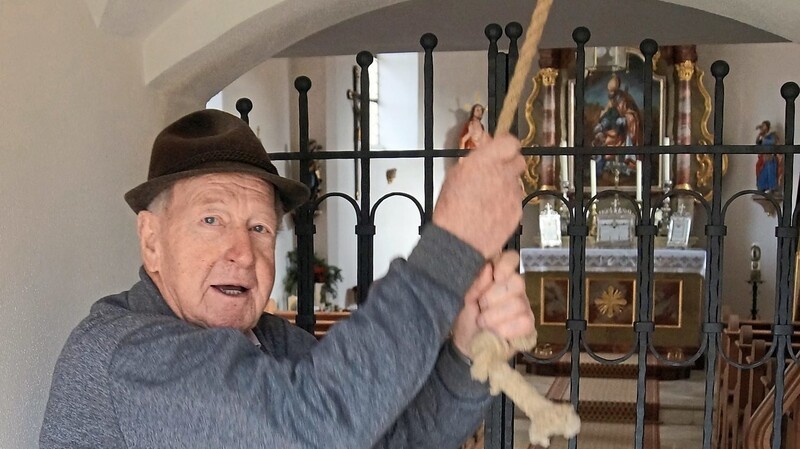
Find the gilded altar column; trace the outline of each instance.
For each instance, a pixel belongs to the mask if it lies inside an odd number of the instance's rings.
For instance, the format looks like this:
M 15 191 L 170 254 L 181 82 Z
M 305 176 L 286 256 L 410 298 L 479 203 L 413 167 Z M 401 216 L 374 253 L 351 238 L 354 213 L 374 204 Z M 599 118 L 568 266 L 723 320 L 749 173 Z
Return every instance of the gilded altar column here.
M 542 145 L 546 147 L 557 147 L 558 143 L 556 137 L 556 97 L 555 86 L 558 75 L 558 69 L 551 67 L 544 67 L 539 72 L 542 81 L 543 91 L 543 123 L 542 128 L 543 138 Z M 556 190 L 555 167 L 556 156 L 548 155 L 550 156 L 542 156 L 542 160 L 540 168 L 540 175 L 541 185 L 540 189 L 545 190 Z
M 692 145 L 691 115 L 692 111 L 691 98 L 691 80 L 694 74 L 697 57 L 696 48 L 692 46 L 675 46 L 674 61 L 678 78 L 678 108 L 677 145 Z M 691 154 L 680 154 L 676 156 L 675 188 L 691 189 Z

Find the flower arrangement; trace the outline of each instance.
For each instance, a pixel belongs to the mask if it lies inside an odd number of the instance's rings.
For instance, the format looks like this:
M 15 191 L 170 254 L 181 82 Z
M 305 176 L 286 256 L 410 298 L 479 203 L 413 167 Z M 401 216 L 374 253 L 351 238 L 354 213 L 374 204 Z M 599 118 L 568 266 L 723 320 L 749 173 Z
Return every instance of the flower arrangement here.
M 329 264 L 326 259 L 320 257 L 314 254 L 313 263 L 313 272 L 314 282 L 322 284 L 321 292 L 323 297 L 323 303 L 329 294 L 331 298 L 337 297 L 336 288 L 338 282 L 342 281 L 341 269 L 334 265 Z M 285 277 L 283 282 L 284 290 L 288 296 L 296 294 L 299 275 L 298 276 L 297 256 L 296 249 L 287 253 L 288 264 Z

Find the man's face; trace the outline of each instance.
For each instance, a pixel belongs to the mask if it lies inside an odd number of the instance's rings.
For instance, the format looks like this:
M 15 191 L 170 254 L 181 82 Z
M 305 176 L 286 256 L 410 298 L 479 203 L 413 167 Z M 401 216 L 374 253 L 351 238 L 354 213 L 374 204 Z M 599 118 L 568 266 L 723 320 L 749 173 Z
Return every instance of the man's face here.
M 274 191 L 271 185 L 254 176 L 239 174 L 210 174 L 178 181 L 174 186 L 166 208 L 160 211 L 139 213 L 139 232 L 145 266 L 171 309 L 185 321 L 204 327 L 231 327 L 246 331 L 254 326 L 265 307 L 274 282 L 274 254 L 278 220 L 274 206 Z

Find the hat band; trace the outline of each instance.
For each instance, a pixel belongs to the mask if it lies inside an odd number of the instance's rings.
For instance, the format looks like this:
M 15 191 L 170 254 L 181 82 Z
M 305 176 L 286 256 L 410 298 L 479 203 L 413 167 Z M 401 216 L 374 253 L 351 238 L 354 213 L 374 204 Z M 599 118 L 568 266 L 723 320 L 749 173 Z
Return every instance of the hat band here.
M 170 167 L 162 173 L 149 175 L 148 180 L 163 176 L 198 168 L 202 165 L 212 165 L 223 166 L 227 163 L 242 163 L 260 168 L 273 175 L 278 175 L 277 168 L 267 159 L 250 154 L 234 151 L 226 151 L 216 150 L 193 155 Z

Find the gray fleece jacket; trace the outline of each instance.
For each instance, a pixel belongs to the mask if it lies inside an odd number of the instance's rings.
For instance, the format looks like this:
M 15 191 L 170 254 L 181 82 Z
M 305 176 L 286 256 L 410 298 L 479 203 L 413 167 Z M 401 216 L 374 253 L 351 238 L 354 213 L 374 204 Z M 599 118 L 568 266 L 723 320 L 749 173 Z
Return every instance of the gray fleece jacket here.
M 447 338 L 466 291 L 483 263 L 481 255 L 441 228 L 429 225 L 408 260 L 393 261 L 388 274 L 373 285 L 367 303 L 349 319 L 333 328 L 321 342 L 278 317 L 263 315 L 254 331 L 262 346 L 258 347 L 239 331 L 223 328 L 203 329 L 176 318 L 145 271 L 131 290 L 101 299 L 71 334 L 57 362 L 40 437 L 40 448 L 439 448 L 456 447 L 477 427 L 489 402 L 486 387 L 471 380 L 468 369 Z

